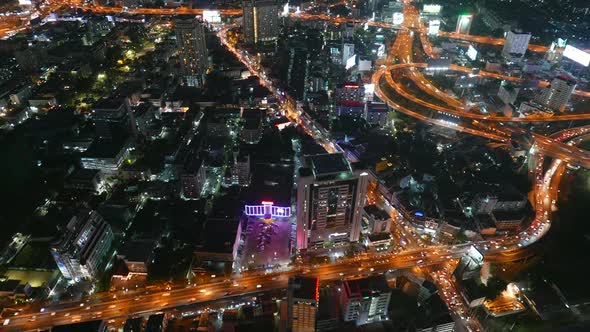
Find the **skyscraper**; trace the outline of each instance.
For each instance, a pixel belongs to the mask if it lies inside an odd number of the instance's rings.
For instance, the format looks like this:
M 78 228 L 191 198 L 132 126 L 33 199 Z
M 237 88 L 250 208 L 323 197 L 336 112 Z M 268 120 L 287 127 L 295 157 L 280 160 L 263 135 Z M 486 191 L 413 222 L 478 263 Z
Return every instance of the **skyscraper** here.
M 297 248 L 301 250 L 310 247 L 320 248 L 326 243 L 356 242 L 359 238 L 362 212 L 364 206 L 368 180 L 368 172 L 352 167 L 341 153 L 334 154 L 323 154 L 304 157 L 307 167 L 300 168 L 297 186 Z
M 276 1 L 272 0 L 245 0 L 243 3 L 243 30 L 245 43 L 251 45 L 267 42 L 274 41 L 278 38 L 279 28 L 279 23 L 278 19 L 279 15 L 278 7 Z
M 511 31 L 509 31 L 506 36 L 505 43 L 501 54 L 505 57 L 516 56 L 521 57 L 525 54 L 528 47 L 531 36 L 531 33 L 518 33 Z
M 299 100 L 305 99 L 306 90 L 310 64 L 309 53 L 304 47 L 292 47 L 290 50 L 289 66 L 287 74 L 288 75 L 287 79 L 288 87 L 291 96 Z
M 287 327 L 286 331 L 293 332 L 315 332 L 316 318 L 318 305 L 319 293 L 319 279 L 307 277 L 293 277 L 289 279 L 288 290 L 288 301 L 287 318 L 286 323 Z
M 185 82 L 188 86 L 198 86 L 202 84 L 204 75 L 208 67 L 208 58 L 207 49 L 205 41 L 205 37 L 204 26 L 194 18 L 176 19 L 176 32 L 177 46 L 179 53 L 179 59 L 181 68 L 181 72 L 184 78 Z
M 553 79 L 550 86 L 544 88 L 541 92 L 535 99 L 536 102 L 555 111 L 563 111 L 576 87 L 577 82 L 573 78 L 566 75 L 562 75 Z
M 473 15 L 465 14 L 459 16 L 457 21 L 455 33 L 462 34 L 469 34 L 473 18 Z

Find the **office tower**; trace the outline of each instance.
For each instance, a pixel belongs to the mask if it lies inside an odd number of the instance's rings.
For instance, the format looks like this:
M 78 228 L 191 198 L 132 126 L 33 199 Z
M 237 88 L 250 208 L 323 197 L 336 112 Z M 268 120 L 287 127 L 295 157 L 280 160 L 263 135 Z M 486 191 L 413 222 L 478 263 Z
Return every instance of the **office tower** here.
M 344 43 L 342 47 L 342 65 L 346 66 L 349 59 L 354 56 L 355 52 L 354 51 L 354 44 L 350 43 Z
M 555 111 L 563 111 L 575 89 L 577 82 L 573 78 L 566 75 L 560 75 L 552 80 L 551 85 L 543 89 L 539 95 L 535 99 L 536 102 Z
M 359 238 L 362 212 L 365 203 L 368 179 L 368 172 L 352 167 L 341 153 L 306 156 L 304 162 L 306 166 L 300 169 L 297 184 L 297 228 L 296 236 L 298 249 L 319 248 L 325 243 L 357 242 Z
M 295 47 L 290 49 L 290 56 L 287 81 L 290 94 L 297 100 L 305 100 L 306 84 L 309 72 L 310 63 L 309 56 L 309 52 L 304 48 Z
M 319 278 L 301 277 L 293 277 L 289 279 L 288 290 L 288 301 L 287 318 L 286 322 L 287 326 L 287 331 L 292 332 L 311 332 L 315 331 L 316 319 L 319 295 Z
M 506 36 L 505 43 L 501 54 L 505 57 L 509 57 L 514 56 L 521 57 L 525 54 L 528 47 L 531 36 L 531 33 L 518 33 L 511 31 L 509 31 Z
M 246 44 L 252 45 L 260 43 L 275 41 L 278 37 L 279 27 L 278 15 L 279 17 L 278 7 L 275 0 L 247 0 L 243 2 L 243 28 L 244 40 Z
M 109 251 L 114 237 L 111 228 L 97 212 L 93 211 L 82 211 L 68 222 L 66 231 L 61 240 L 53 244 L 51 248 L 51 253 L 55 260 L 62 274 L 66 279 L 77 280 L 84 278 L 93 278 L 98 276 L 101 270 L 100 268 L 105 257 Z
M 188 86 L 198 86 L 202 84 L 204 75 L 208 67 L 208 56 L 205 38 L 204 26 L 193 17 L 188 19 L 177 19 L 175 22 L 176 26 L 175 30 L 176 32 L 177 46 L 179 53 L 179 57 L 181 72 L 184 78 L 185 82 Z
M 460 34 L 469 34 L 473 18 L 473 15 L 465 14 L 459 16 L 457 22 L 455 33 Z
M 391 296 L 391 291 L 384 276 L 375 276 L 370 278 L 355 280 L 351 280 L 343 282 L 341 297 L 341 304 L 344 321 L 355 321 L 357 325 L 362 325 L 387 319 L 387 312 L 389 303 Z

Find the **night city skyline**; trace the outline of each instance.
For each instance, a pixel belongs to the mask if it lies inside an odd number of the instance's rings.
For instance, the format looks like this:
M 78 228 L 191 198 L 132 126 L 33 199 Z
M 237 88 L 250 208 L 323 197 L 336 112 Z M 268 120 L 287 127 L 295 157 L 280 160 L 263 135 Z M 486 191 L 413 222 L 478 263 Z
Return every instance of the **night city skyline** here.
M 268 331 L 291 332 L 338 331 L 590 331 L 590 287 L 586 284 L 590 230 L 586 222 L 590 192 L 590 0 L 344 0 L 317 1 L 253 0 L 229 1 L 157 0 L 0 0 L 0 228 L 0 331 Z

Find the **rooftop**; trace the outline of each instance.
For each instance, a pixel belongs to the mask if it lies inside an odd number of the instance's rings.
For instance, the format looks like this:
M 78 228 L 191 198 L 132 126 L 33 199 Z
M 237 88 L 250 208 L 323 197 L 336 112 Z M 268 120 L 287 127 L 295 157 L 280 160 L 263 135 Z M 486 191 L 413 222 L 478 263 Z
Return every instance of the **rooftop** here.
M 118 109 L 124 103 L 122 99 L 118 98 L 106 98 L 100 100 L 93 105 L 93 109 L 98 110 L 109 110 Z
M 118 255 L 124 257 L 125 261 L 138 262 L 147 262 L 152 253 L 154 246 L 155 248 L 156 241 L 147 239 L 143 240 L 136 240 L 128 242 L 119 250 Z
M 126 146 L 127 142 L 127 137 L 123 138 L 124 137 L 116 139 L 110 140 L 98 140 L 93 142 L 88 149 L 84 152 L 83 157 L 88 158 L 115 158 L 120 151 Z
M 309 277 L 293 277 L 289 279 L 289 289 L 292 293 L 293 298 L 302 299 L 317 300 L 319 295 L 318 290 L 319 282 L 319 278 Z
M 306 160 L 313 170 L 315 176 L 323 175 L 327 175 L 335 173 L 340 173 L 344 172 L 351 173 L 351 168 L 348 162 L 342 153 L 336 153 L 332 154 L 324 154 L 309 156 L 306 157 Z
M 388 214 L 383 210 L 379 208 L 375 205 L 369 205 L 364 207 L 365 212 L 370 215 L 376 218 L 383 220 L 389 219 L 390 215 Z
M 202 252 L 230 254 L 233 252 L 233 248 L 238 229 L 239 222 L 238 218 L 222 218 L 211 217 L 206 221 L 202 234 L 201 239 L 199 242 L 197 251 Z

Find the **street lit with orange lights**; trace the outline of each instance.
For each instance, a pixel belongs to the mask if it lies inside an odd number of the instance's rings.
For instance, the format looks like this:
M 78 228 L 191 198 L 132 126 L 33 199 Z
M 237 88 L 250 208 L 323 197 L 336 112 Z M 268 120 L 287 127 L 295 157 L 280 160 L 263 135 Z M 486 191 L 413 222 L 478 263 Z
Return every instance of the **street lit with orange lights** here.
M 316 276 L 324 280 L 339 280 L 360 278 L 400 269 L 423 268 L 439 288 L 439 294 L 450 309 L 453 317 L 472 331 L 483 331 L 481 324 L 469 312 L 468 306 L 458 293 L 452 270 L 458 261 L 473 246 L 486 255 L 486 260 L 498 262 L 517 260 L 528 254 L 526 248 L 544 236 L 551 226 L 551 215 L 557 199 L 559 185 L 567 163 L 590 168 L 590 153 L 575 146 L 588 138 L 590 126 L 565 130 L 550 137 L 529 133 L 534 142 L 529 154 L 534 181 L 533 190 L 535 217 L 527 228 L 512 236 L 476 242 L 450 245 L 431 245 L 420 238 L 411 222 L 413 217 L 396 201 L 389 201 L 390 193 L 374 190 L 369 193 L 373 201 L 392 217 L 394 226 L 392 234 L 401 249 L 388 252 L 364 253 L 353 258 L 339 258 L 332 262 L 311 267 L 296 265 L 284 270 L 270 273 L 258 270 L 244 272 L 230 277 L 215 277 L 209 282 L 197 285 L 191 284 L 181 287 L 126 292 L 122 291 L 100 293 L 83 299 L 57 303 L 42 303 L 20 306 L 5 311 L 2 317 L 6 324 L 1 329 L 5 331 L 21 331 L 47 328 L 52 326 L 96 319 L 115 320 L 138 314 L 151 313 L 198 303 L 203 304 L 222 299 L 227 300 L 247 295 L 255 296 L 266 291 L 285 288 L 290 277 L 300 275 Z M 404 23 L 396 26 L 378 22 L 329 16 L 324 14 L 292 13 L 291 17 L 302 20 L 322 20 L 337 24 L 348 23 L 366 23 L 370 26 L 398 29 L 397 38 L 391 46 L 387 58 L 387 65 L 377 68 L 372 77 L 376 95 L 395 110 L 427 123 L 505 143 L 510 141 L 513 133 L 522 133 L 521 129 L 509 127 L 508 123 L 583 120 L 590 119 L 590 114 L 560 114 L 545 118 L 533 117 L 529 118 L 493 116 L 471 110 L 461 101 L 445 93 L 426 80 L 421 70 L 428 66 L 424 63 L 413 63 L 414 34 L 418 33 L 426 55 L 435 56 L 432 46 L 425 35 L 419 12 L 409 1 L 404 1 Z M 287 93 L 277 88 L 255 55 L 239 48 L 227 39 L 228 32 L 239 24 L 225 24 L 217 32 L 220 41 L 273 95 L 287 118 L 302 128 L 329 152 L 342 152 L 341 148 L 330 137 L 329 133 L 307 115 Z M 46 6 L 39 15 L 44 16 L 66 5 L 99 14 L 161 15 L 202 14 L 203 9 L 135 8 L 131 9 L 54 2 Z M 505 40 L 485 37 L 440 32 L 439 36 L 501 46 Z M 408 78 L 424 93 L 439 99 L 441 103 L 434 103 L 420 98 L 401 83 L 402 78 Z M 521 83 L 522 79 L 490 72 L 480 71 L 475 75 Z M 27 25 L 19 27 L 0 25 L 0 36 L 8 37 L 26 29 Z M 224 9 L 219 14 L 231 16 L 240 15 L 241 9 Z M 452 65 L 449 70 L 473 74 L 470 68 Z M 547 50 L 543 46 L 529 45 L 530 51 L 541 52 Z M 549 167 L 543 168 L 545 157 L 553 157 Z M 579 96 L 588 97 L 590 92 L 576 91 Z M 8 17 L 0 20 L 5 24 L 15 17 Z M 447 120 L 452 116 L 456 121 Z M 436 117 L 442 113 L 444 118 Z

